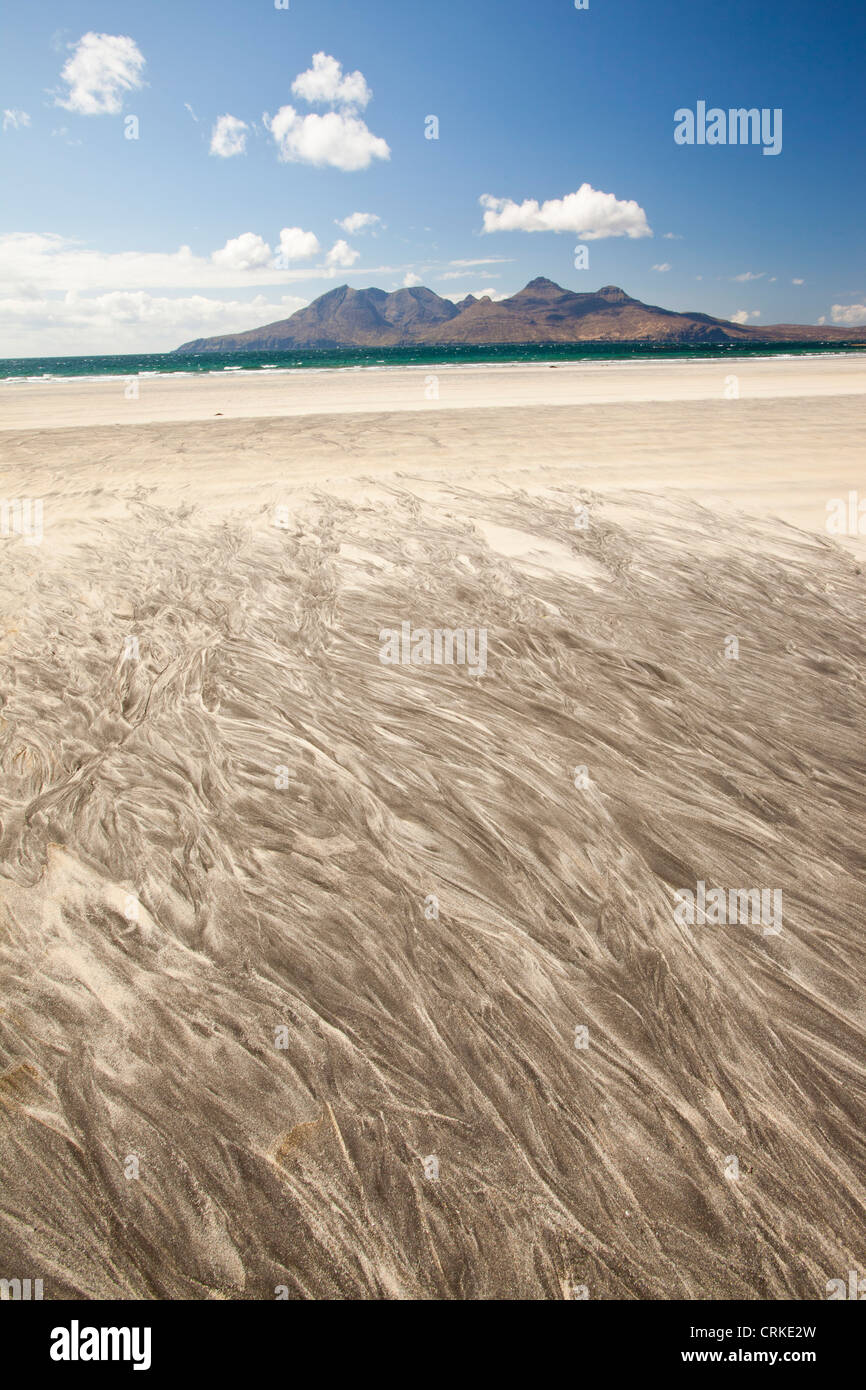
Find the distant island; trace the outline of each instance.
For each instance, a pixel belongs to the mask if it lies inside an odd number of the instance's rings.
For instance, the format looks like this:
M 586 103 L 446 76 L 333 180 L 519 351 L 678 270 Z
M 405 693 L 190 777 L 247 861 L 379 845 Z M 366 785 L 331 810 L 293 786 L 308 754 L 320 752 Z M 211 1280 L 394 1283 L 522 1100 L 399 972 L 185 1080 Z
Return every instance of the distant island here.
M 180 353 L 359 348 L 421 345 L 464 346 L 625 342 L 664 344 L 784 343 L 791 342 L 866 343 L 866 329 L 787 324 L 755 328 L 695 312 L 674 312 L 633 299 L 617 286 L 606 286 L 592 293 L 578 293 L 566 290 L 542 276 L 511 297 L 498 302 L 470 295 L 457 304 L 424 287 L 403 288 L 391 293 L 375 288 L 356 290 L 342 284 L 284 320 L 245 332 L 192 340 L 174 351 Z

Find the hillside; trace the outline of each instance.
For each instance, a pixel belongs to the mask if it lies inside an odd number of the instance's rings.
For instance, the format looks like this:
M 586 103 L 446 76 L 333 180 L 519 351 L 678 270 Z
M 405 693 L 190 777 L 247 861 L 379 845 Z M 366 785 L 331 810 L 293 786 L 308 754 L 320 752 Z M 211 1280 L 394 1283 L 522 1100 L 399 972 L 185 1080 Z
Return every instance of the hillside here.
M 497 302 L 469 295 L 459 306 L 424 287 L 406 288 L 391 293 L 375 288 L 355 290 L 345 284 L 323 295 L 288 318 L 247 332 L 193 340 L 176 349 L 182 353 L 434 345 L 474 346 L 537 343 L 643 342 L 682 344 L 791 341 L 866 342 L 866 328 L 843 329 L 801 325 L 745 326 L 694 311 L 680 313 L 640 302 L 613 285 L 590 293 L 571 292 L 540 276 L 510 298 Z

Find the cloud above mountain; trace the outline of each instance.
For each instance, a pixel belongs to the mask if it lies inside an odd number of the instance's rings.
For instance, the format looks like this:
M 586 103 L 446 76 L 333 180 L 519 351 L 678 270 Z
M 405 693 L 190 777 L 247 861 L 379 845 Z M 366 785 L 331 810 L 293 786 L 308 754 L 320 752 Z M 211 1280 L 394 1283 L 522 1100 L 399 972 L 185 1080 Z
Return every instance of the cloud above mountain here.
M 587 240 L 624 236 L 635 238 L 653 235 L 644 211 L 634 200 L 620 201 L 613 194 L 594 189 L 589 183 L 584 183 L 576 192 L 540 204 L 537 200 L 526 200 L 519 204 L 510 198 L 498 198 L 485 193 L 479 200 L 484 211 L 483 233 L 509 231 L 571 233 Z
M 855 304 L 850 306 L 833 305 L 831 311 L 833 324 L 848 327 L 858 326 L 866 324 L 866 304 Z

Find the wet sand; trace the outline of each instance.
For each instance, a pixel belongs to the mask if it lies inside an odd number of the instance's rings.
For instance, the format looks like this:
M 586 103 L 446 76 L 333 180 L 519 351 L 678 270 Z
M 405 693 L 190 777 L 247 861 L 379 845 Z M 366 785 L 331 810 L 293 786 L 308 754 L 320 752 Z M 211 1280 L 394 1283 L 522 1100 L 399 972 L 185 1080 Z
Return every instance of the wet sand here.
M 259 382 L 173 381 L 121 428 L 101 383 L 1 388 L 4 495 L 43 499 L 44 541 L 0 537 L 0 1274 L 45 1279 L 45 1298 L 452 1298 L 824 1299 L 828 1282 L 863 1266 L 866 1065 L 863 812 L 866 621 L 861 539 L 826 534 L 826 500 L 866 487 L 862 438 L 864 372 L 846 363 L 676 364 L 668 370 L 465 373 L 430 403 L 413 373 Z M 381 633 L 402 626 L 487 631 L 487 674 L 458 665 L 383 665 Z M 675 895 L 697 886 L 782 890 L 783 930 L 678 921 Z M 725 400 L 718 381 L 739 374 L 741 399 Z

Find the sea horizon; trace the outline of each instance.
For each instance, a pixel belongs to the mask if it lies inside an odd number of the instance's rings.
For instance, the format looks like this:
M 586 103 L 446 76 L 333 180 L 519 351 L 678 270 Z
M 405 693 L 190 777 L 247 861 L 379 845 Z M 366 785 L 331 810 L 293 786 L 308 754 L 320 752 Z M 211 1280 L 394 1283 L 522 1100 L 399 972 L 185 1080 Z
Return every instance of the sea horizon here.
M 853 356 L 866 351 L 866 344 L 826 342 L 816 338 L 813 343 L 771 343 L 655 344 L 643 342 L 613 343 L 422 346 L 229 352 L 106 354 L 0 358 L 0 382 L 103 378 L 156 377 L 233 372 L 353 371 L 440 367 L 456 368 L 558 364 L 581 361 L 642 362 L 657 360 L 706 360 Z

